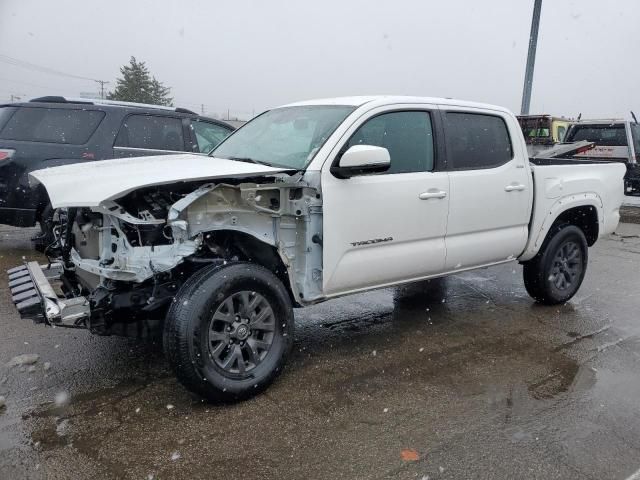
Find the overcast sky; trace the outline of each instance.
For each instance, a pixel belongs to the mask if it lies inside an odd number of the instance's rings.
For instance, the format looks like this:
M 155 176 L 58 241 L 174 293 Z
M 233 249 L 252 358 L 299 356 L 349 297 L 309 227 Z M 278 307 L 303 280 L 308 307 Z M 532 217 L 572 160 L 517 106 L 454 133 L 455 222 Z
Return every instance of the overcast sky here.
M 230 112 L 244 117 L 283 103 L 318 97 L 380 93 L 451 97 L 495 103 L 519 112 L 533 0 L 324 0 L 320 1 L 270 0 L 197 1 L 189 0 L 0 0 L 0 54 L 80 76 L 113 81 L 131 55 L 145 61 L 153 74 L 172 89 L 176 105 L 199 110 L 202 103 L 208 113 Z M 640 114 L 640 0 L 543 0 L 541 25 L 531 107 L 531 112 L 573 116 L 627 116 L 632 108 Z M 7 100 L 11 94 L 30 97 L 48 94 L 75 95 L 98 90 L 92 82 L 40 73 L 0 62 L 0 100 Z

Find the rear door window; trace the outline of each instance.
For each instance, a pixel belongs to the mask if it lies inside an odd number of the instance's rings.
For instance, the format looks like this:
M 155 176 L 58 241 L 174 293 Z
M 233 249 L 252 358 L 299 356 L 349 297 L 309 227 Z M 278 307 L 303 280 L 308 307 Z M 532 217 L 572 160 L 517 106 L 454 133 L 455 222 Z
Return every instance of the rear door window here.
M 184 151 L 185 149 L 182 121 L 181 118 L 151 115 L 141 115 L 135 114 L 127 117 L 123 123 L 115 141 L 114 147 L 124 147 L 154 150 L 177 151 Z
M 514 157 L 510 138 L 505 121 L 500 116 L 462 112 L 446 112 L 445 119 L 446 147 L 451 169 L 478 169 L 496 167 L 506 163 Z
M 0 139 L 10 140 L 79 145 L 85 144 L 101 122 L 105 115 L 103 111 L 51 108 L 21 107 L 10 117 L 0 131 Z

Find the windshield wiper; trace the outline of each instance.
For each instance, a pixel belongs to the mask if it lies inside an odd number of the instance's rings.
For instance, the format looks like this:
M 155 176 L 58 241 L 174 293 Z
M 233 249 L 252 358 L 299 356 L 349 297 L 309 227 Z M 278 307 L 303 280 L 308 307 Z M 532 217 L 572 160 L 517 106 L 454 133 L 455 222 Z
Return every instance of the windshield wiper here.
M 272 166 L 272 165 L 266 162 L 258 160 L 248 157 L 235 157 L 231 156 L 233 157 L 225 157 L 230 160 L 243 162 L 246 163 L 251 163 L 264 165 L 268 166 Z

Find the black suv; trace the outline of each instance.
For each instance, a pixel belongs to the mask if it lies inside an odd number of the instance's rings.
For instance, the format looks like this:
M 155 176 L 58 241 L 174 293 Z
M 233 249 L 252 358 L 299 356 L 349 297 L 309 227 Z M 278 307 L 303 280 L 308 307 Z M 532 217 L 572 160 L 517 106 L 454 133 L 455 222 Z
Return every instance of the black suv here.
M 200 116 L 186 109 L 101 100 L 68 99 L 63 97 L 40 97 L 25 103 L 0 104 L 0 223 L 22 227 L 34 226 L 38 221 L 45 234 L 45 224 L 51 212 L 47 195 L 42 187 L 30 188 L 27 174 L 34 170 L 67 164 L 106 159 L 186 152 L 207 153 L 234 130 L 233 126 L 220 121 Z

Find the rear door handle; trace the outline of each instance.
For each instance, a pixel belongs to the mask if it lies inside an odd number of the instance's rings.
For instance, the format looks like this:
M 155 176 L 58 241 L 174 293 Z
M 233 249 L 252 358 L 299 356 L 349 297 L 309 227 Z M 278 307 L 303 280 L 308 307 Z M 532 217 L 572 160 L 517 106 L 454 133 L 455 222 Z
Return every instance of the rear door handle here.
M 507 185 L 504 190 L 507 192 L 518 191 L 522 191 L 526 188 L 525 185 L 521 184 L 510 184 L 512 185 Z
M 419 194 L 419 199 L 424 200 L 433 199 L 433 198 L 437 199 L 441 199 L 445 198 L 447 194 L 445 191 L 437 190 L 429 190 L 429 191 Z

